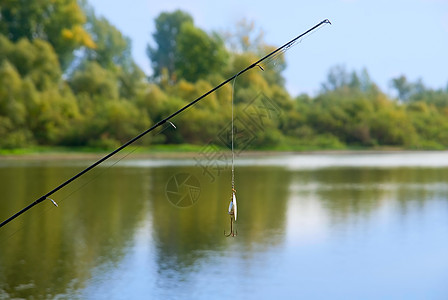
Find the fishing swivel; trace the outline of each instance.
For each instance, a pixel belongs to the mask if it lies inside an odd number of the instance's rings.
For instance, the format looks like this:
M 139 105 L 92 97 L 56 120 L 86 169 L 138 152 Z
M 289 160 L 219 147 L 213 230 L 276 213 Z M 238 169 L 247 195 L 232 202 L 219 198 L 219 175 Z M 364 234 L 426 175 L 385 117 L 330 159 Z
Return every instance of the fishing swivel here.
M 229 204 L 228 213 L 230 217 L 230 231 L 227 235 L 225 231 L 224 230 L 224 235 L 227 237 L 231 236 L 233 237 L 237 235 L 237 232 L 235 228 L 234 227 L 234 223 L 237 219 L 237 208 L 236 195 L 236 191 L 233 187 L 232 189 L 232 196 Z

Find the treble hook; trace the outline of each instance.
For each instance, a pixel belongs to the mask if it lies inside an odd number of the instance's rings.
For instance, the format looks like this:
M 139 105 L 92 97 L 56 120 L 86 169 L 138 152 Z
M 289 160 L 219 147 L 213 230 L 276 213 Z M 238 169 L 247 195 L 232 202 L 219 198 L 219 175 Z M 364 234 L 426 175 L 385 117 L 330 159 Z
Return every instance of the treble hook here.
M 227 233 L 224 231 L 224 235 L 227 237 L 231 236 L 233 237 L 237 235 L 237 232 L 235 228 L 234 230 L 233 224 L 237 217 L 236 218 L 237 211 L 236 198 L 235 193 L 236 191 L 233 187 L 232 189 L 232 197 L 229 204 L 228 213 L 230 216 L 230 230 L 229 234 L 225 234 Z

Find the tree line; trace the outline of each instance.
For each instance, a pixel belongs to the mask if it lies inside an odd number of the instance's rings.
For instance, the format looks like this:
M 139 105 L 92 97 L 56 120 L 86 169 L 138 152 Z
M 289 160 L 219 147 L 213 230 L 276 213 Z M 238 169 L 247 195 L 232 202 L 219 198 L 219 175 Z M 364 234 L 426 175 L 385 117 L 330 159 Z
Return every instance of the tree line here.
M 109 148 L 118 146 L 236 73 L 275 48 L 264 41 L 262 32 L 253 23 L 243 20 L 229 32 L 208 32 L 196 26 L 191 15 L 181 10 L 161 13 L 155 20 L 155 31 L 147 48 L 147 54 L 151 62 L 152 74 L 147 76 L 134 61 L 131 54 L 131 41 L 105 18 L 97 15 L 87 1 L 65 0 L 4 1 L 0 6 L 0 149 L 21 148 L 36 145 Z M 246 109 L 261 94 L 275 104 L 281 113 L 274 118 L 265 118 L 262 128 L 257 131 L 249 147 L 276 149 L 333 149 L 351 147 L 368 147 L 389 146 L 420 149 L 446 149 L 448 145 L 448 88 L 432 89 L 425 86 L 422 81 L 410 82 L 404 75 L 390 80 L 391 87 L 396 91 L 397 97 L 392 97 L 382 92 L 370 78 L 367 70 L 348 71 L 342 66 L 331 67 L 318 95 L 312 96 L 303 94 L 293 98 L 285 88 L 282 72 L 286 67 L 285 58 L 280 55 L 259 69 L 255 69 L 237 78 L 234 85 L 228 84 L 173 120 L 177 126 L 176 130 L 165 130 L 140 140 L 142 145 L 187 143 L 201 145 L 215 141 L 217 136 L 227 125 L 231 117 L 230 99 L 235 99 L 235 115 L 248 124 Z

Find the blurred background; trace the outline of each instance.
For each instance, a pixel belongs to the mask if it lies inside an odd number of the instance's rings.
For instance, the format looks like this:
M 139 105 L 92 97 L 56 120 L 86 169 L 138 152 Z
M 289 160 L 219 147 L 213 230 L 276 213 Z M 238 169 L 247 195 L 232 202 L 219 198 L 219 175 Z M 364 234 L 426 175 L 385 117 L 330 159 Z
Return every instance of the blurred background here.
M 216 2 L 196 1 L 16 0 L 0 0 L 0 222 L 90 165 L 110 151 L 326 18 L 332 22 L 300 40 L 291 48 L 246 73 L 171 120 L 176 127 L 167 124 L 51 196 L 59 207 L 47 200 L 0 229 L 0 299 L 240 299 L 304 298 L 309 299 L 447 299 L 448 251 L 448 64 L 448 2 L 441 0 L 380 1 L 347 0 L 295 2 L 237 1 Z M 226 238 L 223 233 L 230 230 L 228 207 L 231 194 L 231 153 L 229 149 L 233 98 L 235 106 L 235 180 L 238 204 L 237 238 Z
M 448 146 L 447 129 L 448 78 L 446 54 L 448 50 L 448 5 L 446 1 L 428 0 L 396 1 L 315 1 L 311 3 L 270 2 L 242 3 L 235 1 L 211 4 L 199 1 L 156 3 L 140 0 L 126 6 L 120 1 L 60 1 L 37 2 L 3 1 L 1 7 L 0 30 L 1 54 L 0 118 L 1 150 L 41 146 L 112 148 L 128 140 L 158 120 L 194 99 L 258 59 L 326 18 L 334 24 L 321 27 L 265 66 L 265 71 L 253 70 L 235 83 L 235 100 L 237 112 L 249 103 L 261 92 L 283 110 L 283 116 L 269 127 L 252 147 L 277 150 L 330 149 L 365 147 L 396 147 L 410 149 L 444 149 Z M 186 144 L 202 145 L 210 141 L 229 119 L 231 87 L 227 85 L 180 119 L 183 124 L 176 132 L 171 131 L 140 141 L 141 145 Z

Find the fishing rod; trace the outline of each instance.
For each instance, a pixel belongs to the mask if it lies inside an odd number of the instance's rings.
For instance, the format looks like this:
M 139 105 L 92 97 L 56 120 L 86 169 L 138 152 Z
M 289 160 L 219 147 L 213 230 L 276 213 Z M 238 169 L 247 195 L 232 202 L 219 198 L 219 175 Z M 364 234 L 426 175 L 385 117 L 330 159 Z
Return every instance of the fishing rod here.
M 300 39 L 324 24 L 331 24 L 330 20 L 326 19 L 319 23 L 285 44 L 276 49 L 226 80 L 181 108 L 167 117 L 154 124 L 153 126 L 142 132 L 116 149 L 94 163 L 59 185 L 27 206 L 10 217 L 1 223 L 0 224 L 1 228 L 19 216 L 38 204 L 48 199 L 56 206 L 57 206 L 56 202 L 49 197 L 78 178 L 94 168 L 119 152 L 158 127 L 168 122 L 170 124 L 174 126 L 169 120 L 181 113 L 201 100 L 210 94 L 214 92 L 223 86 L 254 67 L 258 67 L 263 70 L 263 69 L 259 64 L 265 60 L 274 56 L 279 53 L 288 49 Z

